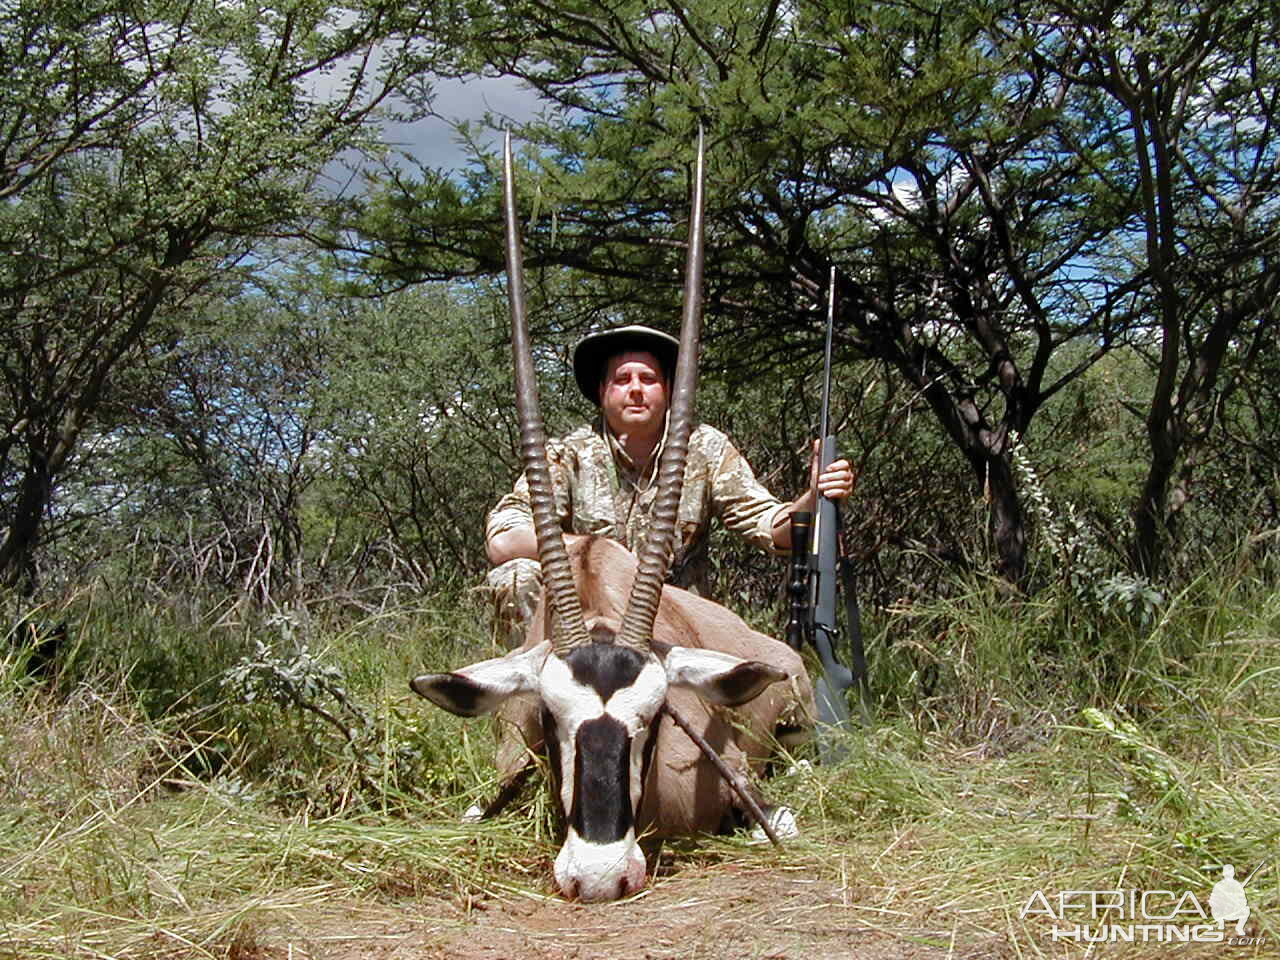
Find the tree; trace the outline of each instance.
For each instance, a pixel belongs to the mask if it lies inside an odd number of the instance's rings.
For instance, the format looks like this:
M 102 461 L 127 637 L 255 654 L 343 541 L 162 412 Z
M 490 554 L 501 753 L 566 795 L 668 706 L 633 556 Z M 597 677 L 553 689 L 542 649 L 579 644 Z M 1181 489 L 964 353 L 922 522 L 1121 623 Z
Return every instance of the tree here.
M 75 475 L 65 479 L 57 516 L 78 527 L 85 566 L 113 557 L 143 556 L 141 574 L 166 592 L 222 604 L 230 599 L 303 617 L 310 604 L 324 600 L 377 609 L 394 590 L 445 592 L 474 577 L 485 560 L 482 539 L 485 514 L 518 473 L 519 443 L 512 403 L 504 299 L 482 284 L 424 285 L 376 299 L 365 296 L 314 251 L 291 249 L 269 286 L 250 287 L 203 312 L 200 324 L 151 358 L 145 378 L 128 384 L 131 416 L 119 415 L 113 428 L 82 443 Z M 553 424 L 564 422 L 555 390 L 543 406 Z
M 85 434 L 112 401 L 120 410 L 119 377 L 180 336 L 181 325 L 199 317 L 203 297 L 237 267 L 255 266 L 254 243 L 263 237 L 298 233 L 315 214 L 314 190 L 339 156 L 374 143 L 371 119 L 391 94 L 428 65 L 432 52 L 430 15 L 386 3 L 331 6 L 299 0 L 234 7 L 206 0 L 186 4 L 157 0 L 126 8 L 57 0 L 50 4 L 19 1 L 0 14 L 0 43 L 7 81 L 0 99 L 0 293 L 0 512 L 0 580 L 34 589 L 36 553 L 57 483 Z
M 485 563 L 483 536 L 486 513 L 520 472 L 518 431 L 512 399 L 511 362 L 505 297 L 485 284 L 422 285 L 370 302 L 354 303 L 345 323 L 344 362 L 333 373 L 329 387 L 334 401 L 348 412 L 332 418 L 331 437 L 335 460 L 334 491 L 344 513 L 356 520 L 369 539 L 357 562 L 347 564 L 354 576 L 362 563 L 379 562 L 419 588 L 439 588 L 477 577 Z M 556 393 L 548 390 L 542 410 L 552 425 L 563 423 Z
M 1110 237 L 1128 221 L 1131 186 L 1108 181 L 1111 142 L 1091 128 L 1097 92 L 1068 81 L 1027 51 L 1053 34 L 982 3 L 934 8 L 903 4 L 806 6 L 786 14 L 779 3 L 713 0 L 660 6 L 587 0 L 555 5 L 529 1 L 470 4 L 466 30 L 453 41 L 465 62 L 521 78 L 547 99 L 547 115 L 518 126 L 526 148 L 522 188 L 530 270 L 571 268 L 597 277 L 580 323 L 675 316 L 690 145 L 699 124 L 709 133 L 707 343 L 733 339 L 718 374 L 734 378 L 805 361 L 819 350 L 826 278 L 833 264 L 840 277 L 839 348 L 847 356 L 879 361 L 924 401 L 968 466 L 974 489 L 986 495 L 999 572 L 1016 581 L 1025 570 L 1026 524 L 1009 464 L 1013 442 L 1029 443 L 1036 411 L 1126 335 L 1137 292 L 1107 275 Z M 460 273 L 500 270 L 493 162 L 480 156 L 481 165 L 463 182 L 426 171 L 416 180 L 399 170 L 387 176 L 366 220 L 373 263 L 389 283 L 401 283 L 442 270 Z M 1066 370 L 1049 362 L 1064 344 L 1093 345 Z
M 1280 284 L 1280 210 L 1275 201 L 1280 184 L 1280 54 L 1270 5 L 1218 1 L 1186 7 L 1180 4 L 1113 4 L 1106 12 L 1105 29 L 1098 29 L 1092 9 L 1061 4 L 1051 42 L 1038 56 L 1065 81 L 1094 89 L 1107 99 L 1116 122 L 1108 130 L 1109 149 L 1124 162 L 1119 176 L 1134 187 L 1133 225 L 1113 238 L 1116 268 L 1140 288 L 1149 325 L 1135 341 L 1155 369 L 1155 385 L 1144 409 L 1149 449 L 1147 472 L 1134 506 L 1133 567 L 1149 576 L 1160 572 L 1210 437 L 1230 398 L 1247 379 L 1253 362 L 1276 333 Z

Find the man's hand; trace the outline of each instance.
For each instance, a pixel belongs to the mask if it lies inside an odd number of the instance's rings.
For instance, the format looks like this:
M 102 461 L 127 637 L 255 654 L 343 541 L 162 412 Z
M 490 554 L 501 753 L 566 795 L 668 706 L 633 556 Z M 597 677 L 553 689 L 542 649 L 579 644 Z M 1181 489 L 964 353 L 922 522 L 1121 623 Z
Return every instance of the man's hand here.
M 856 476 L 849 461 L 841 459 L 832 462 L 825 471 L 818 473 L 819 442 L 815 440 L 811 465 L 809 489 L 783 510 L 779 511 L 773 522 L 772 537 L 776 548 L 785 553 L 791 550 L 790 514 L 797 511 L 813 512 L 816 507 L 814 491 L 832 500 L 841 501 L 847 500 L 852 494 L 856 483 Z
M 851 464 L 845 459 L 834 460 L 820 475 L 818 471 L 819 441 L 814 441 L 810 478 L 810 488 L 815 489 L 822 495 L 830 499 L 841 501 L 848 499 L 853 493 L 856 480 Z

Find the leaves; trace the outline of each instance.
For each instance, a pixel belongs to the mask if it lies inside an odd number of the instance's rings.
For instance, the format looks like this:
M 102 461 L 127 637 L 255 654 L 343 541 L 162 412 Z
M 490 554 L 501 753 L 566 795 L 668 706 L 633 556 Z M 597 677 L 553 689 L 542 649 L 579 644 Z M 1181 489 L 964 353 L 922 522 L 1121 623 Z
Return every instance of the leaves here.
M 420 18 L 385 4 L 332 8 L 288 0 L 277 6 L 153 2 L 138 8 L 85 7 L 77 0 L 58 0 L 52 5 L 10 4 L 0 18 L 0 45 L 13 78 L 0 102 L 0 241 L 0 308 L 4 320 L 0 343 L 0 419 L 7 435 L 0 441 L 1 575 L 9 583 L 35 582 L 34 551 L 54 489 L 92 421 L 102 418 L 120 379 L 144 366 L 149 352 L 177 336 L 212 291 L 267 237 L 304 232 L 313 217 L 312 190 L 325 167 L 347 150 L 371 148 L 370 117 L 382 101 L 429 61 L 431 45 L 413 40 Z

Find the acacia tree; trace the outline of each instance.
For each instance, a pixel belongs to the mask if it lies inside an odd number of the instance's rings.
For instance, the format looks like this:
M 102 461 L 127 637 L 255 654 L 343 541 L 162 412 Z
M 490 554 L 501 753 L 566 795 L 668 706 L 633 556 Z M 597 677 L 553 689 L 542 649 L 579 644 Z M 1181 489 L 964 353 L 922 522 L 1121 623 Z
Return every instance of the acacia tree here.
M 1181 4 L 1109 4 L 1103 30 L 1094 20 L 1094 8 L 1052 4 L 1053 26 L 1037 56 L 1064 81 L 1096 90 L 1115 121 L 1107 132 L 1113 154 L 1123 159 L 1122 179 L 1134 185 L 1134 218 L 1130 229 L 1114 237 L 1116 271 L 1142 287 L 1146 317 L 1139 344 L 1155 370 L 1155 384 L 1144 413 L 1149 449 L 1146 474 L 1133 509 L 1135 528 L 1130 553 L 1135 569 L 1151 575 L 1161 570 L 1183 509 L 1191 501 L 1197 468 L 1230 400 L 1276 333 L 1280 282 L 1280 52 L 1273 9 L 1269 4 L 1217 1 L 1187 7 Z
M 1025 33 L 1010 42 L 995 5 L 812 5 L 787 9 L 775 1 L 664 4 L 518 1 L 468 4 L 468 31 L 454 43 L 469 64 L 519 77 L 547 99 L 548 113 L 519 127 L 528 166 L 523 187 L 530 266 L 572 267 L 600 278 L 588 320 L 674 317 L 678 293 L 680 220 L 686 207 L 689 145 L 699 124 L 709 135 L 707 341 L 734 343 L 720 352 L 726 376 L 750 376 L 783 363 L 803 366 L 818 350 L 827 275 L 836 266 L 841 290 L 837 337 L 844 359 L 871 358 L 884 364 L 925 402 L 970 469 L 975 490 L 986 493 L 999 571 L 1015 581 L 1025 571 L 1025 521 L 1009 462 L 1015 435 L 1025 441 L 1042 404 L 1120 340 L 1134 304 L 1134 290 L 1100 271 L 1105 240 L 1126 218 L 1130 187 L 1098 177 L 1110 144 L 1090 130 L 1090 107 L 1099 98 L 1027 54 Z M 493 163 L 485 161 L 463 182 L 430 173 L 389 176 L 367 222 L 374 261 L 385 277 L 401 282 L 439 270 L 447 252 L 453 271 L 499 270 Z M 1084 339 L 1093 347 L 1065 370 L 1053 365 L 1060 346 Z
M 88 439 L 59 494 L 59 515 L 76 527 L 79 556 L 64 548 L 59 558 L 95 565 L 110 557 L 141 564 L 145 577 L 173 594 L 286 608 L 299 618 L 319 599 L 377 608 L 402 587 L 439 592 L 474 576 L 483 560 L 482 533 L 485 512 L 510 485 L 519 469 L 518 429 L 509 398 L 510 355 L 503 299 L 483 284 L 426 285 L 375 298 L 363 295 L 315 251 L 289 248 L 290 268 L 280 267 L 269 283 L 210 307 L 180 341 L 151 356 L 145 378 L 126 387 L 132 416 L 118 415 L 116 428 Z M 552 391 L 543 409 L 556 424 L 558 400 Z
M 483 528 L 486 512 L 519 473 L 519 434 L 510 397 L 510 352 L 505 299 L 483 284 L 414 287 L 367 303 L 353 303 L 345 325 L 344 365 L 332 371 L 329 386 L 334 402 L 346 404 L 349 414 L 332 416 L 331 436 L 335 455 L 341 462 L 334 471 L 334 495 L 367 537 L 357 561 L 347 565 L 355 576 L 365 564 L 380 566 L 421 588 L 438 588 L 475 576 L 484 562 Z M 552 393 L 543 408 L 554 424 L 557 404 Z
M 311 191 L 335 157 L 372 143 L 369 121 L 391 93 L 430 63 L 432 27 L 428 14 L 381 2 L 332 5 L 300 0 L 233 6 L 205 0 L 97 6 L 66 0 L 38 4 L 21 0 L 0 13 L 0 44 L 7 82 L 0 96 L 0 322 L 0 581 L 34 585 L 34 559 L 59 476 L 66 470 L 84 434 L 114 398 L 117 411 L 128 407 L 117 388 L 122 373 L 181 338 L 182 324 L 199 317 L 199 299 L 214 279 L 249 263 L 256 239 L 299 231 L 315 214 Z

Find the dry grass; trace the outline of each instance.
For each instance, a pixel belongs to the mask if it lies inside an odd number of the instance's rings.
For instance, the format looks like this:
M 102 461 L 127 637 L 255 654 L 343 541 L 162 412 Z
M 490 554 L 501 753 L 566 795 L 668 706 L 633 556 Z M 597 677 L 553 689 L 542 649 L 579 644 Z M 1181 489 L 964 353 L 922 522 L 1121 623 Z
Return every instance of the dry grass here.
M 1266 943 L 1231 948 L 1232 958 L 1280 954 L 1280 643 L 1280 600 L 1264 598 L 1211 611 L 1185 609 L 1156 632 L 1202 632 L 1191 659 L 1134 647 L 1124 701 L 1039 700 L 1043 686 L 1021 681 L 1009 636 L 996 637 L 979 672 L 973 659 L 953 666 L 966 685 L 936 689 L 918 712 L 887 706 L 876 729 L 851 735 L 848 756 L 839 766 L 801 768 L 767 785 L 772 798 L 796 807 L 806 833 L 780 850 L 749 844 L 745 837 L 700 838 L 651 850 L 654 882 L 631 902 L 587 908 L 553 897 L 549 866 L 555 850 L 545 793 L 533 792 L 498 822 L 463 827 L 455 815 L 488 789 L 488 730 L 420 709 L 386 671 L 408 671 L 398 662 L 374 670 L 387 647 L 376 638 L 345 649 L 371 680 L 352 689 L 377 724 L 373 757 L 355 758 L 324 745 L 325 725 L 305 728 L 278 706 L 259 704 L 189 716 L 147 717 L 127 683 L 85 684 L 54 694 L 9 679 L 0 704 L 0 957 L 27 960 L 54 958 L 261 958 L 710 957 L 1083 957 L 1084 948 L 1051 940 L 1047 918 L 1019 915 L 1032 893 L 1077 889 L 1189 890 L 1204 900 L 1223 862 L 1250 876 L 1251 931 Z M 957 606 L 947 615 L 967 642 L 1026 624 Z M 354 795 L 330 808 L 316 802 L 359 761 L 384 792 Z M 294 759 L 289 792 L 272 789 L 278 766 L 254 766 L 263 737 L 273 739 L 272 764 Z M 1107 945 L 1107 957 L 1163 956 L 1166 946 Z M 224 747 L 217 773 L 198 763 L 215 740 Z

